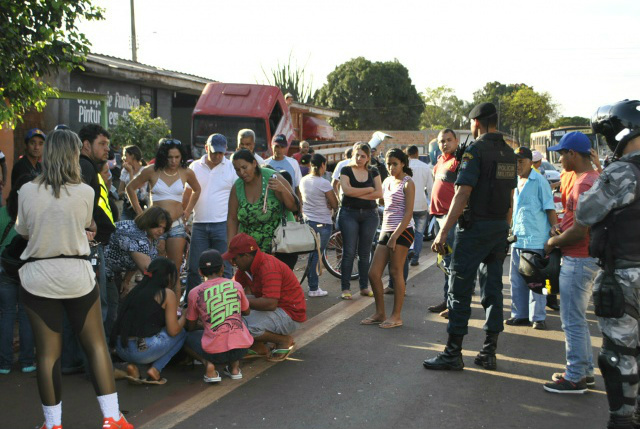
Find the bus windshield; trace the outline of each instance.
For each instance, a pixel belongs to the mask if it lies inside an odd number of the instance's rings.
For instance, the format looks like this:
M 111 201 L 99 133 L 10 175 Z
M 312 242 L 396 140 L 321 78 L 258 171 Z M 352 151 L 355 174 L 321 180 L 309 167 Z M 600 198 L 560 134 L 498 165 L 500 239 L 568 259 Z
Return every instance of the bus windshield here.
M 216 133 L 222 134 L 227 138 L 229 151 L 235 151 L 237 147 L 237 135 L 240 130 L 246 128 L 253 130 L 256 134 L 255 149 L 255 153 L 261 153 L 267 151 L 267 139 L 266 128 L 264 119 L 244 117 L 206 116 L 195 116 L 193 123 L 193 141 L 195 146 L 203 147 L 209 135 Z

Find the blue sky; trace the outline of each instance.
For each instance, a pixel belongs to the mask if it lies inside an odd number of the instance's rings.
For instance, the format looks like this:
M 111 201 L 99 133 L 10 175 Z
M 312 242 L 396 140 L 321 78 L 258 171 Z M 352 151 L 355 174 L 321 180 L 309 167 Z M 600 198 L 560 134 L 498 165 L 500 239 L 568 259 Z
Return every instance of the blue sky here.
M 268 71 L 288 59 L 290 53 L 299 66 L 304 66 L 318 89 L 326 80 L 326 75 L 338 65 L 354 57 L 363 56 L 372 61 L 398 60 L 408 68 L 417 90 L 443 85 L 453 88 L 459 97 L 471 100 L 473 92 L 489 81 L 508 83 L 524 82 L 552 95 L 562 115 L 591 116 L 598 106 L 627 98 L 640 98 L 640 0 L 540 0 L 533 2 L 492 0 L 406 1 L 291 1 L 287 0 L 255 1 L 184 0 L 180 3 L 166 0 L 135 0 L 138 48 L 138 60 L 143 63 L 227 82 L 261 83 L 265 81 L 262 69 Z M 106 20 L 79 24 L 93 45 L 93 52 L 130 59 L 130 33 L 129 0 L 96 0 L 96 4 L 106 8 Z

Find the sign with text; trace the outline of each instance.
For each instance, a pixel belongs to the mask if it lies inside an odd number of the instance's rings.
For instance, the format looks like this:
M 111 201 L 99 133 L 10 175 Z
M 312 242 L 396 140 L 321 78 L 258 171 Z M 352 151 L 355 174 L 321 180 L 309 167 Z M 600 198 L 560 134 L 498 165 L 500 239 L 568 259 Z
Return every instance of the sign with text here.
M 153 89 L 139 85 L 77 74 L 71 74 L 70 90 L 80 92 L 90 92 L 106 94 L 108 98 L 107 105 L 107 122 L 109 128 L 114 127 L 120 114 L 126 116 L 135 107 L 148 103 L 152 106 L 152 111 L 155 111 L 155 94 Z M 69 127 L 76 132 L 86 124 L 101 124 L 100 101 L 84 100 L 69 100 Z

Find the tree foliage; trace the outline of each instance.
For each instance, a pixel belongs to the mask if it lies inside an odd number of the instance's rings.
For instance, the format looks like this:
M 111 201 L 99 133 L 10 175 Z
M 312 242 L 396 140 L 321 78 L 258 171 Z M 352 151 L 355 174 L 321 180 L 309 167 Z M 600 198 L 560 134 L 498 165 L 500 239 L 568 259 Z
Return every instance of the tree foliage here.
M 568 117 L 562 116 L 564 117 L 560 117 L 553 122 L 552 127 L 553 128 L 568 126 L 590 126 L 590 119 L 588 118 L 578 116 Z
M 14 126 L 28 110 L 34 108 L 41 111 L 46 104 L 46 99 L 56 93 L 55 89 L 41 79 L 59 68 L 70 70 L 80 68 L 88 53 L 90 44 L 87 38 L 76 28 L 77 19 L 92 20 L 103 19 L 102 9 L 92 6 L 90 0 L 0 0 L 0 77 L 0 99 L 6 102 L 0 102 L 0 127 L 4 123 Z
M 292 66 L 291 61 L 291 54 L 286 64 L 282 64 L 278 63 L 276 68 L 271 70 L 270 75 L 262 69 L 264 75 L 267 81 L 270 85 L 277 86 L 281 90 L 283 94 L 290 93 L 293 95 L 295 101 L 308 104 L 312 103 L 313 99 L 312 86 L 312 79 L 307 80 L 305 67 Z
M 472 108 L 470 103 L 457 97 L 453 89 L 446 86 L 442 86 L 435 88 L 427 88 L 422 95 L 425 107 L 420 119 L 420 124 L 421 128 L 434 129 L 448 128 L 457 129 L 466 129 L 469 125 L 468 114 Z
M 337 129 L 371 130 L 375 129 L 418 130 L 421 114 L 424 109 L 424 103 L 411 81 L 407 68 L 397 61 L 381 62 L 372 62 L 362 57 L 358 57 L 340 65 L 327 76 L 327 83 L 315 93 L 315 103 L 341 111 L 341 116 L 331 121 Z
M 151 108 L 148 103 L 132 109 L 128 115 L 120 115 L 115 127 L 111 131 L 111 139 L 114 144 L 120 147 L 131 145 L 135 145 L 140 148 L 145 159 L 152 159 L 155 155 L 158 141 L 162 138 L 170 136 L 171 132 L 165 120 L 159 117 L 155 118 L 151 118 Z
M 535 91 L 533 87 L 523 83 L 513 84 L 505 84 L 495 81 L 488 83 L 482 88 L 474 93 L 474 105 L 483 102 L 492 102 L 498 109 L 499 117 L 498 128 L 511 134 L 521 139 L 533 131 L 550 127 L 557 114 L 557 107 L 548 93 Z

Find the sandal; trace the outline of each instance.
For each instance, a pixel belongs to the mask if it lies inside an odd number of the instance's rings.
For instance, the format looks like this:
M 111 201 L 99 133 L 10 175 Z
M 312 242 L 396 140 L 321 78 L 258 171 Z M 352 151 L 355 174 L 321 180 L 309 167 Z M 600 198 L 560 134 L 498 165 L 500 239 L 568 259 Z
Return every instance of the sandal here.
M 375 319 L 371 317 L 367 317 L 360 322 L 361 325 L 378 325 L 382 323 L 382 321 L 378 320 Z
M 248 359 L 267 358 L 270 356 L 267 352 L 267 354 L 260 354 L 251 349 L 249 349 L 243 359 L 250 360 Z
M 394 328 L 403 326 L 403 322 L 399 321 L 400 322 L 391 322 L 383 321 L 379 326 L 379 328 L 386 329 Z
M 216 371 L 216 376 L 212 377 L 209 377 L 205 374 L 203 377 L 203 381 L 206 383 L 216 383 L 221 382 L 222 379 L 221 378 L 219 372 Z
M 363 289 L 360 291 L 360 295 L 362 296 L 369 297 L 373 297 L 374 295 L 372 291 L 368 289 Z
M 241 370 L 239 370 L 238 374 L 232 374 L 230 369 L 227 365 L 223 371 L 224 374 L 229 377 L 233 380 L 238 380 L 243 378 L 243 376 Z
M 144 379 L 140 379 L 140 380 L 142 384 L 155 385 L 163 385 L 167 383 L 167 379 L 165 378 L 161 378 L 157 380 L 148 377 Z
M 341 299 L 346 300 L 351 300 L 352 298 L 352 294 L 349 292 L 342 292 L 341 297 Z
M 280 362 L 286 360 L 289 355 L 293 352 L 295 348 L 295 344 L 293 344 L 293 345 L 286 349 L 273 349 L 271 353 L 271 357 L 267 359 L 269 360 L 267 361 L 274 362 Z

